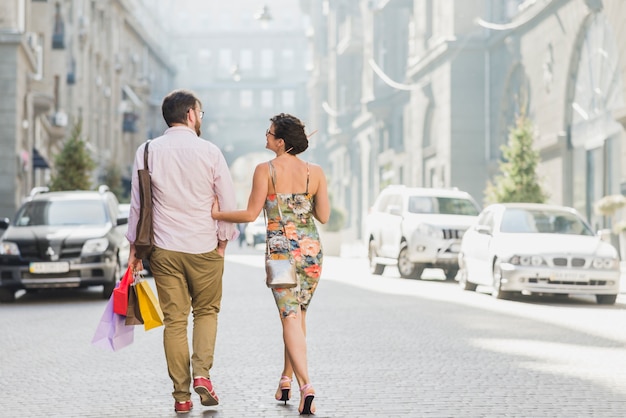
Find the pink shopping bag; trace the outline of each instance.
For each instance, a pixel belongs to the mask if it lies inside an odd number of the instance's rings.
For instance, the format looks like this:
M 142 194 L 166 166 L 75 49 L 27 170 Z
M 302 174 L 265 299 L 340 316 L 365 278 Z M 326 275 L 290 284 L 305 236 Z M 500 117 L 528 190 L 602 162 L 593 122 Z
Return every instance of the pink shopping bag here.
M 125 325 L 125 316 L 117 314 L 113 311 L 113 295 L 109 300 L 106 306 L 103 314 L 99 322 L 92 341 L 93 345 L 114 351 L 116 351 L 129 345 L 134 341 L 134 327 L 131 325 Z

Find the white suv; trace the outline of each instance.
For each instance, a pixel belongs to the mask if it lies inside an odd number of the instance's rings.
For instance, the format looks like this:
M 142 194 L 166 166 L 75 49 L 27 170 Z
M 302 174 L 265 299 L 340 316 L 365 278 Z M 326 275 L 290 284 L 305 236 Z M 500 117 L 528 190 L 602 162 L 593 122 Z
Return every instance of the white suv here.
M 448 280 L 454 279 L 458 270 L 458 254 L 460 247 L 460 241 L 464 233 L 476 219 L 479 212 L 479 207 L 470 194 L 454 189 L 412 188 L 401 185 L 392 185 L 385 188 L 378 196 L 366 219 L 366 231 L 369 243 L 368 254 L 372 274 L 382 274 L 386 265 L 397 265 L 400 275 L 405 278 L 420 278 L 425 268 L 442 268 Z

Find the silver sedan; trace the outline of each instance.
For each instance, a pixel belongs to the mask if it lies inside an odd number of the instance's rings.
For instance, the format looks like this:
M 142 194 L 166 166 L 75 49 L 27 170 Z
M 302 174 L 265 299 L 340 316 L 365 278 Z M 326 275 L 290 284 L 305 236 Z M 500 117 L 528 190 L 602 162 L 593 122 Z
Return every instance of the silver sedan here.
M 460 270 L 457 279 L 465 290 L 476 290 L 478 284 L 491 287 L 493 296 L 504 300 L 515 293 L 532 294 L 595 295 L 598 304 L 614 304 L 619 293 L 620 273 L 619 258 L 616 248 L 601 240 L 574 209 L 562 206 L 521 203 L 492 204 L 483 210 L 474 225 L 468 229 L 463 237 L 459 257 Z

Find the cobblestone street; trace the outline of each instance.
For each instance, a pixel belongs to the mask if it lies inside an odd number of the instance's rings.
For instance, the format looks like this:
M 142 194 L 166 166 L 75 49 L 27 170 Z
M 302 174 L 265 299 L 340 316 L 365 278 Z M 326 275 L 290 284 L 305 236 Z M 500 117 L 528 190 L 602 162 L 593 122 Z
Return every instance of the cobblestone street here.
M 615 306 L 597 306 L 592 298 L 498 301 L 485 294 L 462 292 L 455 283 L 436 280 L 401 280 L 392 273 L 370 277 L 364 259 L 327 257 L 322 283 L 311 306 L 308 338 L 310 371 L 317 394 L 317 417 L 624 417 L 626 411 L 626 305 L 623 293 Z M 105 304 L 96 288 L 88 291 L 50 292 L 23 295 L 13 304 L 0 305 L 1 351 L 0 407 L 6 417 L 175 417 L 162 347 L 162 327 L 145 332 L 138 326 L 133 345 L 112 354 L 89 344 Z M 282 365 L 281 331 L 274 302 L 262 279 L 262 256 L 259 250 L 233 249 L 227 257 L 222 310 L 220 315 L 216 359 L 212 374 L 221 403 L 218 407 L 203 407 L 193 393 L 194 408 L 188 417 L 297 417 L 298 395 L 294 386 L 293 399 L 285 406 L 273 400 Z

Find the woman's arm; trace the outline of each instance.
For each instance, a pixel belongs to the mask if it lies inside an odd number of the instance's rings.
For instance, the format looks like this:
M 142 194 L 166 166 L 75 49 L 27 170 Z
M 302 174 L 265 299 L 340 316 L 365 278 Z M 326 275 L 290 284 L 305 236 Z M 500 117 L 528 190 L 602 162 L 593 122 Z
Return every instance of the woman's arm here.
M 313 209 L 313 215 L 320 223 L 324 224 L 329 221 L 330 211 L 330 205 L 327 188 L 326 178 L 324 173 L 321 167 L 317 167 L 318 171 L 319 183 L 317 190 L 315 194 L 315 205 Z
M 223 212 L 219 211 L 219 202 L 215 202 L 212 208 L 212 216 L 215 220 L 237 223 L 252 222 L 257 218 L 265 203 L 268 191 L 268 174 L 267 163 L 257 165 L 253 177 L 253 183 L 248 202 L 247 208 L 242 210 Z

